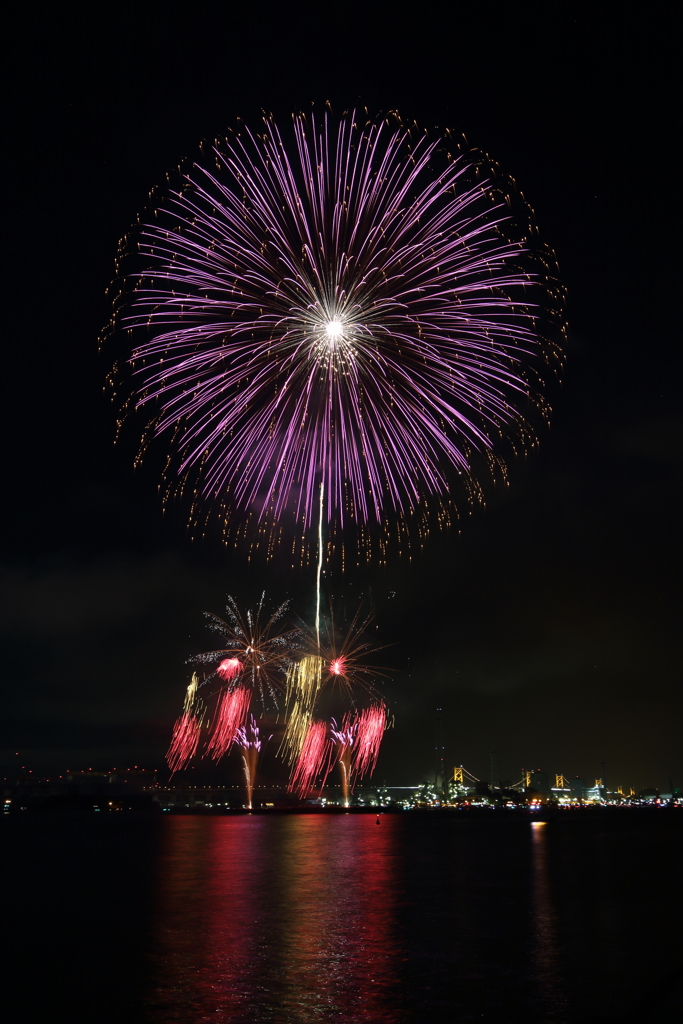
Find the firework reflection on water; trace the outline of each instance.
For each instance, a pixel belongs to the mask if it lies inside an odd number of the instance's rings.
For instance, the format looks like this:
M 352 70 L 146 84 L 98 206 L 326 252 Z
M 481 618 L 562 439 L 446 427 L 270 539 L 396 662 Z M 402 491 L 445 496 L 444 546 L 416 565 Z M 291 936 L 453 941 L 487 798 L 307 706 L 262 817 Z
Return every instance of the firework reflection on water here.
M 399 1005 L 401 952 L 397 936 L 395 898 L 398 882 L 394 866 L 395 825 L 388 817 L 384 828 L 376 828 L 374 816 L 326 818 L 318 816 L 274 816 L 254 814 L 231 819 L 179 817 L 165 819 L 164 849 L 158 881 L 160 898 L 155 929 L 155 983 L 146 1007 L 151 1021 L 173 1024 L 197 1024 L 208 1019 L 244 1024 L 269 1020 L 305 1024 L 318 1020 L 336 1024 L 398 1024 L 406 1018 L 393 1004 Z

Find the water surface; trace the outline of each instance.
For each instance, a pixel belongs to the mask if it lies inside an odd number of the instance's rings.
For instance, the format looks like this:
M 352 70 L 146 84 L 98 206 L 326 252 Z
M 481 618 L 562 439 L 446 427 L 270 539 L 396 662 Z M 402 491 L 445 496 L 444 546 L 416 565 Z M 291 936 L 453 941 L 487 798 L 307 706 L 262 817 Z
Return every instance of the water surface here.
M 13 914 L 11 935 L 25 1015 L 15 1020 L 42 1020 L 45 997 L 51 1012 L 91 1021 L 145 1021 L 190 1024 L 212 1021 L 286 1024 L 490 1022 L 606 1022 L 671 1019 L 675 1012 L 676 933 L 680 919 L 681 831 L 676 813 L 614 812 L 563 815 L 544 824 L 492 814 L 383 814 L 379 826 L 370 814 L 133 817 L 35 814 L 2 823 L 6 916 Z

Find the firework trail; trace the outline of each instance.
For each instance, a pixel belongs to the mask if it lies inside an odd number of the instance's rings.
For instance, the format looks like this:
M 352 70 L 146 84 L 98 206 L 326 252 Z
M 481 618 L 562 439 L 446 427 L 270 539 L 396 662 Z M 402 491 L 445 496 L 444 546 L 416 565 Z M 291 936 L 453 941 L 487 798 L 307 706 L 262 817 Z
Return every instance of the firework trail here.
M 324 499 L 324 482 L 321 482 L 320 487 L 319 517 L 318 534 L 318 553 L 316 583 L 316 618 L 315 623 L 317 650 L 318 655 L 320 652 L 320 613 L 321 591 L 321 576 L 323 560 L 323 521 Z
M 345 807 L 349 807 L 349 793 L 351 785 L 351 757 L 358 729 L 358 721 L 356 715 L 346 714 L 342 720 L 341 726 L 337 726 L 336 720 L 332 720 L 330 731 L 330 736 L 336 745 L 335 756 L 340 768 L 342 779 L 343 802 Z
M 219 699 L 216 721 L 213 733 L 206 750 L 206 754 L 218 761 L 226 753 L 237 739 L 240 729 L 245 721 L 249 709 L 251 698 L 251 692 L 244 688 L 240 687 L 236 689 L 225 691 Z
M 174 726 L 171 744 L 166 755 L 167 762 L 171 770 L 171 775 L 185 767 L 195 754 L 199 744 L 203 714 L 203 708 L 197 696 L 199 681 L 196 672 L 187 688 L 182 715 L 177 720 Z
M 201 723 L 192 714 L 184 714 L 176 721 L 173 732 L 172 741 L 166 756 L 167 762 L 171 770 L 171 775 L 185 767 L 195 754 L 199 745 Z
M 354 777 L 362 777 L 367 774 L 373 774 L 376 765 L 382 738 L 387 725 L 387 709 L 383 703 L 377 703 L 359 713 L 356 724 L 357 728 L 351 768 Z
M 249 724 L 240 727 L 236 735 L 236 742 L 241 748 L 247 795 L 247 809 L 252 810 L 252 799 L 258 761 L 262 746 L 262 742 L 260 738 L 260 731 L 253 716 L 250 716 Z
M 330 762 L 331 746 L 328 736 L 328 731 L 326 723 L 321 721 L 309 721 L 301 747 L 292 774 L 289 785 L 289 790 L 297 793 L 300 798 L 305 798 L 319 776 L 322 775 L 321 790 L 331 766 Z
M 479 497 L 475 451 L 494 468 L 503 437 L 524 450 L 535 443 L 524 412 L 535 405 L 547 419 L 542 380 L 559 365 L 564 303 L 553 254 L 538 242 L 531 212 L 517 188 L 483 153 L 463 152 L 447 132 L 433 139 L 393 115 L 363 124 L 354 114 L 317 120 L 300 114 L 293 118 L 293 136 L 283 136 L 272 118 L 266 117 L 260 134 L 242 127 L 205 154 L 207 166 L 191 165 L 174 189 L 161 194 L 128 249 L 147 262 L 147 271 L 123 277 L 111 329 L 133 330 L 137 343 L 124 365 L 133 369 L 136 404 L 152 414 L 141 452 L 153 436 L 168 434 L 172 450 L 168 464 L 193 495 L 191 517 L 198 522 L 200 505 L 224 514 L 227 532 L 249 534 L 272 553 L 288 517 L 307 538 L 324 492 L 328 558 L 335 534 L 352 526 L 369 556 L 369 529 L 406 536 L 409 528 L 426 529 L 425 508 L 434 507 L 440 525 L 448 519 L 452 484 L 459 477 L 471 499 Z
M 286 679 L 286 705 L 289 715 L 280 751 L 290 764 L 294 763 L 300 754 L 313 719 L 313 710 L 322 685 L 323 659 L 317 655 L 304 656 L 298 663 L 290 664 Z

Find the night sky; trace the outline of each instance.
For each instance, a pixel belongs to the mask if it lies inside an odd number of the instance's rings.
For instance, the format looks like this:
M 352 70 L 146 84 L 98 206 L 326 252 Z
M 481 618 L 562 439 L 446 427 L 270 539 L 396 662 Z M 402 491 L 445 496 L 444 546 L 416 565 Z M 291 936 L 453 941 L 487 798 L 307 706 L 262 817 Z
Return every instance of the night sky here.
M 673 103 L 673 26 L 663 9 L 628 15 L 622 5 L 494 5 L 483 13 L 457 4 L 402 20 L 393 4 L 311 7 L 297 16 L 288 5 L 250 5 L 250 15 L 217 17 L 218 5 L 103 6 L 83 19 L 55 7 L 45 17 L 32 6 L 10 25 L 5 99 L 7 155 L 3 397 L 5 497 L 2 506 L 2 775 L 23 764 L 37 772 L 135 765 L 160 768 L 188 678 L 187 656 L 212 646 L 201 612 L 222 612 L 227 592 L 246 605 L 263 590 L 308 616 L 313 604 L 313 574 L 252 562 L 221 547 L 214 536 L 191 542 L 180 506 L 162 511 L 157 458 L 135 471 L 136 427 L 114 447 L 114 413 L 103 388 L 117 347 L 98 353 L 97 338 L 110 313 L 105 291 L 113 275 L 117 244 L 168 170 L 241 117 L 255 124 L 263 107 L 279 117 L 329 100 L 338 113 L 354 104 L 453 129 L 496 157 L 534 207 L 543 239 L 555 248 L 568 294 L 569 339 L 564 380 L 548 393 L 555 414 L 536 454 L 510 464 L 510 487 L 487 485 L 487 507 L 463 512 L 456 531 L 432 536 L 423 558 L 327 580 L 332 593 L 353 605 L 363 598 L 376 609 L 378 661 L 393 671 L 384 691 L 397 718 L 380 757 L 376 780 L 409 785 L 433 774 L 435 709 L 442 706 L 447 760 L 489 779 L 489 750 L 497 749 L 499 776 L 516 782 L 525 766 L 595 780 L 604 759 L 609 786 L 682 786 L 679 513 L 679 343 L 673 317 L 680 172 L 673 159 L 680 113 Z M 225 781 L 239 781 L 236 758 L 224 766 Z

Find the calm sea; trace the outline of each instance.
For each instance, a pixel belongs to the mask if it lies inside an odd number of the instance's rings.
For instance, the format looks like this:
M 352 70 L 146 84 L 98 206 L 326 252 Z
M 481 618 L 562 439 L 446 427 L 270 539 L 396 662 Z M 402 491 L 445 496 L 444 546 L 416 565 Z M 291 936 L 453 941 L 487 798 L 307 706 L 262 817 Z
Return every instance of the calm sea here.
M 27 813 L 0 822 L 3 857 L 3 933 L 10 947 L 3 960 L 5 1006 L 17 1000 L 11 1023 L 53 1020 L 180 1023 L 223 1022 L 293 1024 L 376 1022 L 566 1022 L 669 1021 L 677 1018 L 683 813 L 676 812 L 598 811 L 563 815 L 544 824 L 495 814 L 414 813 L 375 815 L 135 816 Z

